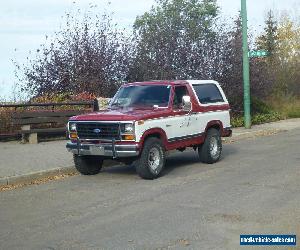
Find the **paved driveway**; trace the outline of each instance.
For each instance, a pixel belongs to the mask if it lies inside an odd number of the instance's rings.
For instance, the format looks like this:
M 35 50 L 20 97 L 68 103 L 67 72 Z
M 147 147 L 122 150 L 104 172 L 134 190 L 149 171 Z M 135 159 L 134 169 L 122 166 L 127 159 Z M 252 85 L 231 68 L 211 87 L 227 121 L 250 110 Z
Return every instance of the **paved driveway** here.
M 154 181 L 141 180 L 130 167 L 116 167 L 107 169 L 97 176 L 76 176 L 61 180 L 0 193 L 0 245 L 2 249 L 184 249 L 239 249 L 239 235 L 248 233 L 265 234 L 297 234 L 300 238 L 300 130 L 293 130 L 272 136 L 246 140 L 224 145 L 224 153 L 221 161 L 213 166 L 199 163 L 194 152 L 179 153 L 169 157 L 164 176 Z

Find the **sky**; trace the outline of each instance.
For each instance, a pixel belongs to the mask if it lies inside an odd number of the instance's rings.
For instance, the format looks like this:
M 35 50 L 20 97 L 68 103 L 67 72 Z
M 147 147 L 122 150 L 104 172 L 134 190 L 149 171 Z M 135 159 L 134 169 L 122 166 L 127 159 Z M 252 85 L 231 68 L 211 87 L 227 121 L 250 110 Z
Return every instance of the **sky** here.
M 11 62 L 14 60 L 21 64 L 24 63 L 29 55 L 29 51 L 34 51 L 39 48 L 39 45 L 45 42 L 45 35 L 51 36 L 54 32 L 58 30 L 63 21 L 62 18 L 66 12 L 74 11 L 74 8 L 80 8 L 83 12 L 88 9 L 90 4 L 96 4 L 99 9 L 114 11 L 114 18 L 117 23 L 127 28 L 131 27 L 137 15 L 141 15 L 146 11 L 148 11 L 155 2 L 154 0 L 110 0 L 111 4 L 107 9 L 107 0 L 27 0 L 23 1 L 17 0 L 1 0 L 0 15 L 0 99 L 8 99 L 12 98 L 13 87 L 16 80 L 14 74 L 15 65 Z M 260 31 L 264 21 L 266 14 L 269 9 L 273 9 L 277 13 L 288 12 L 295 16 L 299 16 L 296 12 L 300 10 L 300 4 L 298 0 L 247 0 L 249 26 L 256 30 Z M 240 0 L 218 0 L 222 16 L 229 18 L 236 16 L 240 8 Z

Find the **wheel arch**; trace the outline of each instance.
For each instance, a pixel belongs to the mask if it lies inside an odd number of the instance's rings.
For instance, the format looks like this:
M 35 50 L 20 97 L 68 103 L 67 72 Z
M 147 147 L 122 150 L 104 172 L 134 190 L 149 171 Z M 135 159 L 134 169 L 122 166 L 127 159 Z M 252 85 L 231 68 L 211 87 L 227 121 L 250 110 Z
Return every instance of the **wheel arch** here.
M 167 143 L 168 143 L 166 132 L 163 129 L 159 128 L 152 128 L 147 130 L 146 130 L 143 134 L 140 140 L 139 144 L 139 148 L 142 149 L 146 140 L 151 137 L 153 137 L 157 138 L 161 140 L 165 148 L 167 147 Z
M 206 135 L 208 130 L 212 128 L 214 128 L 218 130 L 222 136 L 223 132 L 223 128 L 224 130 L 223 123 L 219 120 L 213 120 L 209 122 L 208 122 L 205 129 L 205 135 Z

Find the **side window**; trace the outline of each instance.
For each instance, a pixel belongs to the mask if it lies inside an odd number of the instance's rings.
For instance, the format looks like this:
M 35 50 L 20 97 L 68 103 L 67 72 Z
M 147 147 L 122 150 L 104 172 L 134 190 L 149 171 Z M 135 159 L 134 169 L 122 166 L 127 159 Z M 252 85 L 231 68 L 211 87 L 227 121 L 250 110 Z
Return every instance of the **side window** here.
M 195 84 L 193 86 L 196 93 L 200 102 L 200 103 L 205 104 L 215 103 L 220 102 L 224 102 L 224 100 L 218 88 L 215 84 Z
M 181 109 L 182 107 L 182 97 L 189 94 L 188 93 L 186 86 L 175 86 L 175 93 L 173 101 L 173 108 L 176 109 Z

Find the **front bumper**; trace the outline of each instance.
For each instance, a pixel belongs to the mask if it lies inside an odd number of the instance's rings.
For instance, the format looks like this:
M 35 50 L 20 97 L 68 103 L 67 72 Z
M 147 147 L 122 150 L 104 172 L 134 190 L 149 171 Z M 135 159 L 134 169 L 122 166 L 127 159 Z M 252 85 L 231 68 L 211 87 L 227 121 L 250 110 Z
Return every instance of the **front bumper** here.
M 113 143 L 90 144 L 75 143 L 69 142 L 68 142 L 66 146 L 67 150 L 72 153 L 74 154 L 81 155 L 89 155 L 102 156 L 116 158 L 121 158 L 138 156 L 139 154 L 138 145 L 136 144 L 128 144 L 116 145 Z

